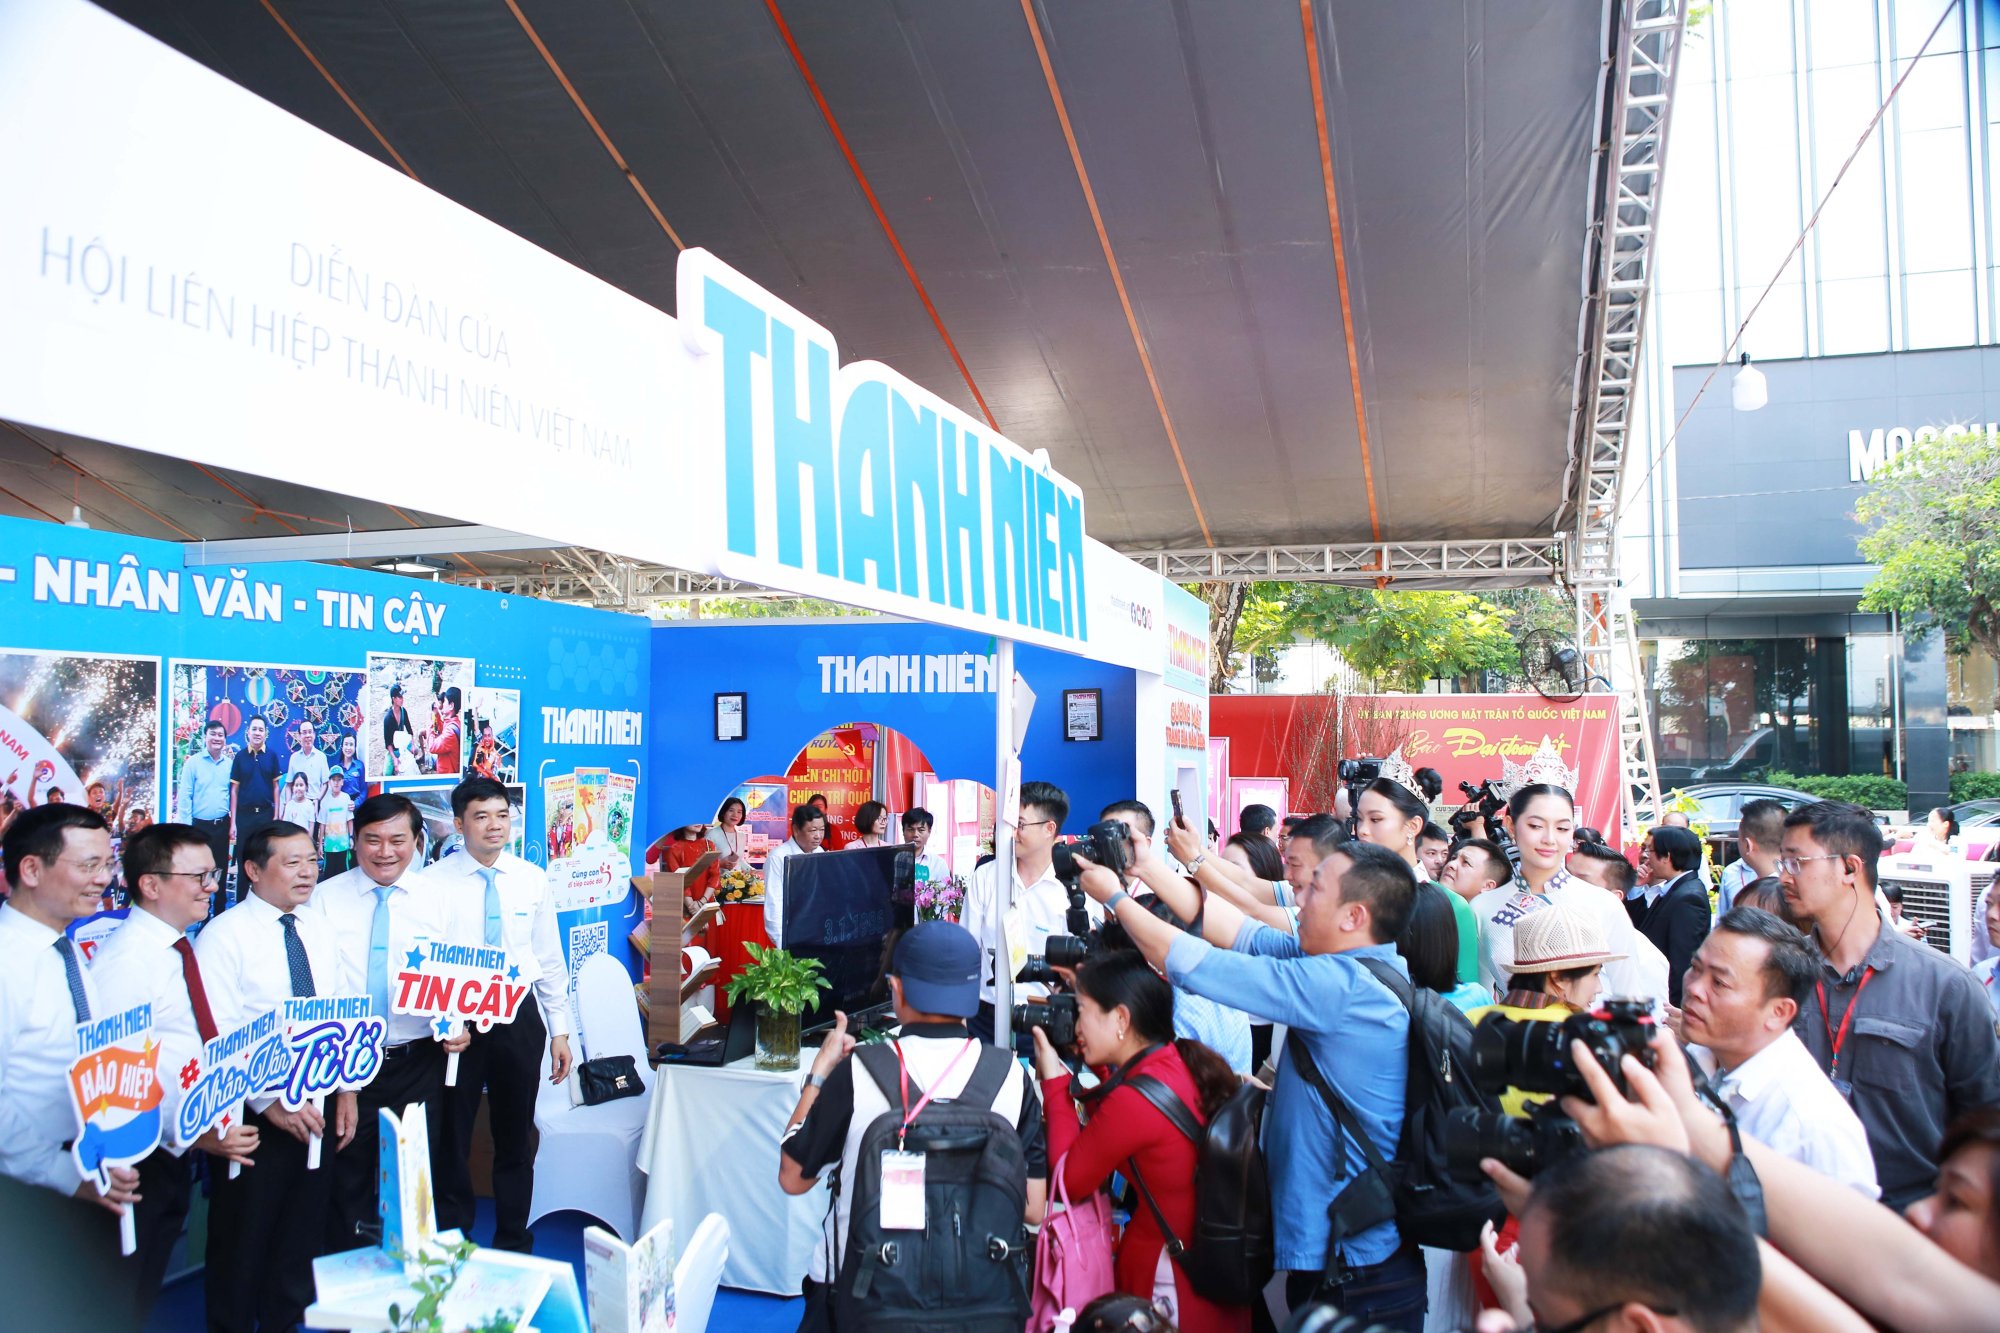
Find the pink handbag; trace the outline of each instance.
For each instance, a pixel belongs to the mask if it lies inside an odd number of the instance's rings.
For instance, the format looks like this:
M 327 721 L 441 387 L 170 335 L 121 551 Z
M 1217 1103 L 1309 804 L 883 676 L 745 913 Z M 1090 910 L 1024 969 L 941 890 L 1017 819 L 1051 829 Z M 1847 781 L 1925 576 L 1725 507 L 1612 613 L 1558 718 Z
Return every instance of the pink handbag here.
M 1062 1178 L 1067 1154 L 1050 1173 L 1057 1200 L 1064 1206 L 1061 1212 L 1053 1212 L 1041 1227 L 1036 1244 L 1031 1311 L 1025 1333 L 1047 1333 L 1067 1328 L 1084 1305 L 1116 1288 L 1113 1254 L 1116 1232 L 1108 1197 L 1098 1190 L 1080 1204 L 1071 1202 Z

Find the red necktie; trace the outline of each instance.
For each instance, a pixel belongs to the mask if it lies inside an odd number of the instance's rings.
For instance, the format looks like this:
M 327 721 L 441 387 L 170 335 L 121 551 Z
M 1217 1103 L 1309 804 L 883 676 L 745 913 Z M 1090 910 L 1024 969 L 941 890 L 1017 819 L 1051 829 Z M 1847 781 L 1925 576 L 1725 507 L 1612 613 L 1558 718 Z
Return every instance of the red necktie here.
M 199 1035 L 204 1042 L 212 1040 L 219 1034 L 209 1006 L 191 943 L 183 936 L 174 942 L 174 949 L 180 955 L 183 974 Z

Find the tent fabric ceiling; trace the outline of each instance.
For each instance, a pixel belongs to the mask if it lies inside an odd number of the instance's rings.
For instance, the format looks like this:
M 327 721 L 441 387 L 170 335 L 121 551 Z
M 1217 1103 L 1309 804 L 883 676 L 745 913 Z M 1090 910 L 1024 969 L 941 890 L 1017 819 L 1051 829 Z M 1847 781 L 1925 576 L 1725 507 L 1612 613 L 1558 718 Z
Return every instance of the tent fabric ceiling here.
M 645 301 L 672 311 L 677 242 L 706 247 L 835 331 L 845 359 L 880 359 L 977 416 L 982 397 L 999 428 L 1026 449 L 1041 448 L 1086 491 L 1093 534 L 1121 548 L 1526 537 L 1552 530 L 1570 447 L 1590 194 L 1611 0 L 1369 0 L 1039 0 L 102 0 L 107 9 L 283 108 Z M 1354 405 L 1308 60 L 1319 63 L 1362 403 Z M 1036 46 L 1038 28 L 1104 228 L 1101 244 Z M 1129 325 L 1106 261 L 1113 252 L 1132 305 Z M 1364 471 L 1356 416 L 1368 426 L 1373 497 Z M 1133 328 L 1152 361 L 1157 400 Z

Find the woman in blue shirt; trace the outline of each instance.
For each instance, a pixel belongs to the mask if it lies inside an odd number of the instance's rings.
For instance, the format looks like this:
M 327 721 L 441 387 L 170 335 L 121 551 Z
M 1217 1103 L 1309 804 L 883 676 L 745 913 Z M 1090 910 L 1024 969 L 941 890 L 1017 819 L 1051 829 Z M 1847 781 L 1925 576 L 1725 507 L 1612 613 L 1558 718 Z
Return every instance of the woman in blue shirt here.
M 337 768 L 342 777 L 342 787 L 348 797 L 358 805 L 366 796 L 365 763 L 357 756 L 358 742 L 354 733 L 347 733 L 342 736 L 340 744 L 340 755 Z

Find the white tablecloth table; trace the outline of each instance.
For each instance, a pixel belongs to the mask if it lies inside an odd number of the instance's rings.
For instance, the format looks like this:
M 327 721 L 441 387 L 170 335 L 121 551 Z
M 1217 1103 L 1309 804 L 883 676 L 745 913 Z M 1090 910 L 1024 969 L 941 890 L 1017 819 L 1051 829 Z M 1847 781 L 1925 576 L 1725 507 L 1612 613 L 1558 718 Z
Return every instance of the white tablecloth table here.
M 722 1286 L 789 1296 L 798 1295 L 830 1201 L 824 1182 L 804 1196 L 787 1196 L 778 1183 L 780 1138 L 797 1101 L 813 1051 L 804 1050 L 799 1071 L 780 1073 L 756 1070 L 750 1057 L 722 1068 L 664 1064 L 657 1068 L 649 1118 L 640 1144 L 639 1167 L 649 1175 L 640 1231 L 671 1216 L 676 1243 L 682 1245 L 709 1212 L 720 1212 L 730 1224 L 729 1254 L 721 1275 Z

